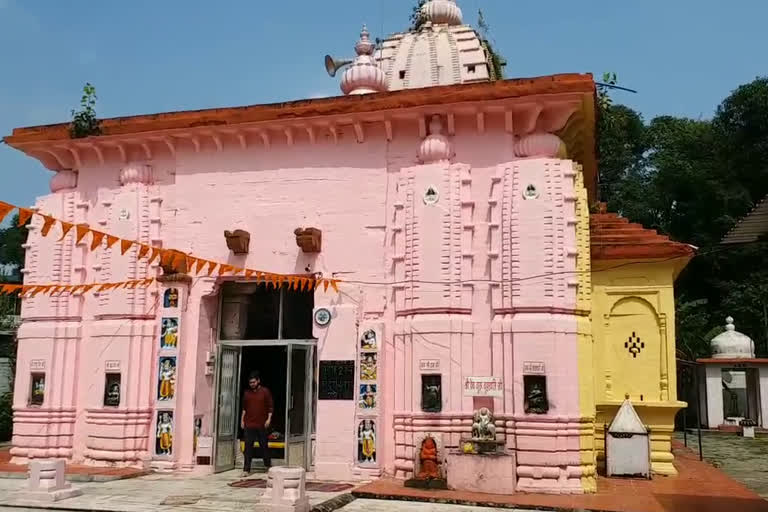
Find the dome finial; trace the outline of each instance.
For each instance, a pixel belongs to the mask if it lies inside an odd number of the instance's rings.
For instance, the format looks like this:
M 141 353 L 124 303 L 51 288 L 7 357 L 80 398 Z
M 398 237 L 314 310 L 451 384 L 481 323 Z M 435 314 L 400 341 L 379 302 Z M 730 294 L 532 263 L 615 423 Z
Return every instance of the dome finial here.
M 434 24 L 461 25 L 463 22 L 462 12 L 454 0 L 429 0 L 421 7 L 421 12 L 425 22 L 430 22 Z
M 359 39 L 355 46 L 357 56 L 353 63 L 345 72 L 342 78 L 341 85 L 342 92 L 347 95 L 352 94 L 363 94 L 379 92 L 383 92 L 387 90 L 386 76 L 377 64 L 372 56 L 375 49 L 375 45 L 370 39 L 370 34 L 367 29 L 366 25 L 363 25 Z
M 730 316 L 729 315 L 726 319 L 726 330 L 729 331 L 735 331 L 734 319 Z
M 716 359 L 736 359 L 755 358 L 754 342 L 746 335 L 736 331 L 733 318 L 729 315 L 726 319 L 725 331 L 713 338 L 711 342 L 712 357 Z

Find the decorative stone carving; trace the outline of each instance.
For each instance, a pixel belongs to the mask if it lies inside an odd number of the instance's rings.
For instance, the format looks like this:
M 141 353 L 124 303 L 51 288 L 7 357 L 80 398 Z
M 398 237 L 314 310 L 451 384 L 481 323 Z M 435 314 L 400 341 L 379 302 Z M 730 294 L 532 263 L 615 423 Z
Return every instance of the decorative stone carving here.
M 298 228 L 294 231 L 297 245 L 301 248 L 304 253 L 317 253 L 321 252 L 322 244 L 322 231 L 315 228 Z
M 425 21 L 435 24 L 461 25 L 463 21 L 463 17 L 462 12 L 454 0 L 430 0 L 421 7 L 421 13 Z
M 249 251 L 250 234 L 246 231 L 238 229 L 232 232 L 228 231 L 224 231 L 224 235 L 226 240 L 227 246 L 233 253 L 238 255 L 247 254 Z
M 152 166 L 145 164 L 130 164 L 121 169 L 119 177 L 121 185 L 126 185 L 134 183 L 149 185 L 153 182 Z
M 564 143 L 558 136 L 548 133 L 533 133 L 521 137 L 516 141 L 514 146 L 515 154 L 519 157 L 534 157 L 567 158 L 567 149 Z
M 496 441 L 496 429 L 492 412 L 487 408 L 484 407 L 475 412 L 474 416 L 474 420 L 472 428 L 472 440 L 487 441 Z
M 372 56 L 376 45 L 370 41 L 368 29 L 364 25 L 360 35 L 360 39 L 355 46 L 357 57 L 350 67 L 346 70 L 342 77 L 341 84 L 341 89 L 344 94 L 366 94 L 387 91 L 387 86 L 386 77 L 384 73 Z
M 443 161 L 447 161 L 454 156 L 453 146 L 449 139 L 443 134 L 443 125 L 442 120 L 439 115 L 435 115 L 431 118 L 429 127 L 430 135 L 426 137 L 420 146 L 418 153 L 419 161 L 426 164 Z
M 50 181 L 50 189 L 52 193 L 75 189 L 77 187 L 78 179 L 78 172 L 71 170 L 63 170 L 54 174 Z

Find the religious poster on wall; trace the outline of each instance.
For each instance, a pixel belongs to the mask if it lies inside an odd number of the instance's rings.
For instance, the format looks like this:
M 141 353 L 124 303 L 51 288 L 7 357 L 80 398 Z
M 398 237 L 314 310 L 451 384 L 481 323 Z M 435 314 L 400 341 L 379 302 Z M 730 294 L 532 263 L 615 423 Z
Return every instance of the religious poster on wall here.
M 377 394 L 377 384 L 360 384 L 359 389 L 360 389 L 359 408 L 368 410 L 376 408 Z
M 177 288 L 167 288 L 164 293 L 164 308 L 178 308 L 179 298 L 179 293 Z
M 497 377 L 465 377 L 463 382 L 464 394 L 465 397 L 503 397 L 503 382 L 501 378 Z
M 366 419 L 359 424 L 358 433 L 358 463 L 371 464 L 376 462 L 376 437 L 374 420 Z
M 168 456 L 172 455 L 173 445 L 173 411 L 160 411 L 157 416 L 156 439 L 156 454 L 162 456 Z
M 372 329 L 366 329 L 361 337 L 360 344 L 360 348 L 365 351 L 378 350 L 378 343 L 376 331 Z
M 106 375 L 104 405 L 108 407 L 118 407 L 120 404 L 120 397 L 121 375 L 120 373 L 107 373 Z
M 364 381 L 373 381 L 377 379 L 377 353 L 361 353 L 360 370 L 360 379 Z
M 31 384 L 30 405 L 36 405 L 38 406 L 43 405 L 45 392 L 45 373 L 33 373 L 31 376 Z
M 319 369 L 318 400 L 354 400 L 355 362 L 351 361 L 319 361 Z
M 177 368 L 177 359 L 174 355 L 173 357 L 160 357 L 159 363 L 158 382 L 158 395 L 157 397 L 159 401 L 169 401 L 174 399 L 175 395 L 175 388 Z
M 160 343 L 161 349 L 176 349 L 178 342 L 179 319 L 174 317 L 170 318 L 166 317 L 162 318 Z

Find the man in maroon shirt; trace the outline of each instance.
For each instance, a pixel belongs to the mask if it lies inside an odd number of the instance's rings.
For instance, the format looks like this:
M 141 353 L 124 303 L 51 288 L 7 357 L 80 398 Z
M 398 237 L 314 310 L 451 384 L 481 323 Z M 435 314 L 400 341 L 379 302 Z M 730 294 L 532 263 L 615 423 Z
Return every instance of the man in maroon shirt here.
M 271 467 L 271 463 L 268 445 L 268 437 L 267 430 L 270 426 L 273 413 L 273 401 L 271 393 L 267 388 L 261 385 L 259 372 L 252 372 L 249 377 L 249 388 L 245 391 L 242 402 L 241 428 L 244 432 L 245 444 L 243 477 L 250 475 L 254 448 L 254 442 L 258 441 L 264 463 L 267 469 Z

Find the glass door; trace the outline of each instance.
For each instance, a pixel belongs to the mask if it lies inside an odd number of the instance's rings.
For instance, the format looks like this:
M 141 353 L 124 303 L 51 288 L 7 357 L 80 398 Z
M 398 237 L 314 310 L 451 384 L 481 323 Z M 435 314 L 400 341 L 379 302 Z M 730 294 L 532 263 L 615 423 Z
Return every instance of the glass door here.
M 218 353 L 216 368 L 217 398 L 217 409 L 215 430 L 216 434 L 214 460 L 214 472 L 220 472 L 234 469 L 236 459 L 239 405 L 238 401 L 239 393 L 239 380 L 241 352 L 241 347 L 220 345 Z
M 305 344 L 289 344 L 289 360 L 287 382 L 288 391 L 287 396 L 286 431 L 286 463 L 291 466 L 299 466 L 310 470 L 311 430 L 313 423 L 313 385 L 314 377 L 313 356 L 314 346 Z

